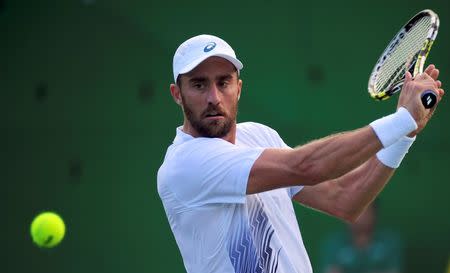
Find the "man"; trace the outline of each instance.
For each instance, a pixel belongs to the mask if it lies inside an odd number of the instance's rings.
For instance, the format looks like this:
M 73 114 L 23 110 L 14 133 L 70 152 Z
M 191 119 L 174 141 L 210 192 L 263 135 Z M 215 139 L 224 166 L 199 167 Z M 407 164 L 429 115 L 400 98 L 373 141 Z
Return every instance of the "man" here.
M 425 90 L 434 90 L 440 100 L 444 92 L 441 88 L 441 82 L 437 80 L 439 72 L 434 66 L 429 66 L 424 73 L 414 79 L 407 73 L 403 90 L 400 95 L 397 112 L 375 121 L 363 128 L 326 137 L 293 149 L 289 148 L 272 128 L 256 123 L 236 123 L 237 107 L 242 89 L 242 81 L 238 75 L 243 66 L 230 46 L 223 39 L 210 35 L 200 35 L 183 42 L 175 53 L 173 61 L 174 83 L 170 85 L 170 92 L 175 102 L 182 108 L 184 115 L 183 125 L 177 128 L 174 142 L 168 149 L 163 163 L 158 172 L 158 191 L 163 203 L 169 222 L 182 256 L 187 272 L 194 273 L 257 272 L 300 273 L 313 272 L 303 243 L 291 200 L 295 201 L 345 220 L 353 222 L 383 188 L 406 153 L 417 133 L 421 131 L 430 118 L 434 110 L 427 110 L 421 105 L 420 94 Z

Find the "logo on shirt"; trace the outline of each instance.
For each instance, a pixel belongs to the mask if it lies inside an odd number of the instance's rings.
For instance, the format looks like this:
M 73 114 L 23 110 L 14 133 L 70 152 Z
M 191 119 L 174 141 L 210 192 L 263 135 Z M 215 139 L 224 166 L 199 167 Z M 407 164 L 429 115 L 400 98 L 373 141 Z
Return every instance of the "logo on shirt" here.
M 204 48 L 204 52 L 208 52 L 212 50 L 216 47 L 216 43 L 215 42 L 211 42 L 207 44 Z
M 275 230 L 270 223 L 269 219 L 264 210 L 263 204 L 260 200 L 248 201 L 252 204 L 248 216 L 248 220 L 240 223 L 240 226 L 237 232 L 231 235 L 232 237 L 229 247 L 229 257 L 236 273 L 273 273 L 277 271 L 279 258 L 281 247 L 275 247 L 271 245 Z

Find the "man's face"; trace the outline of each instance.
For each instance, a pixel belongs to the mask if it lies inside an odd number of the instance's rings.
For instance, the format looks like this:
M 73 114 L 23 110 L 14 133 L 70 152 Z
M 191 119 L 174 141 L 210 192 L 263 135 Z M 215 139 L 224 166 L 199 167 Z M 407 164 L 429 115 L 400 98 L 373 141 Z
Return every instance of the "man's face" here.
M 229 134 L 231 129 L 235 128 L 239 96 L 241 91 L 242 81 L 238 78 L 236 68 L 228 61 L 219 57 L 210 57 L 203 62 L 190 72 L 181 76 L 179 81 L 180 85 L 181 104 L 187 120 L 188 120 L 192 135 L 196 137 L 216 137 L 221 138 Z

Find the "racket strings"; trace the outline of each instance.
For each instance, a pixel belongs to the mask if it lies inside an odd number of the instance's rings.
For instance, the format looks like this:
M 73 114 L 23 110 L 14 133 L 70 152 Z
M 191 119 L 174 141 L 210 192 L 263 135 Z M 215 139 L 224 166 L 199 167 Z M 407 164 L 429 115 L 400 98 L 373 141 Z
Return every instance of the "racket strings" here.
M 411 71 L 418 57 L 418 54 L 422 48 L 428 36 L 429 31 L 432 27 L 432 22 L 431 17 L 427 16 L 417 21 L 415 25 L 410 28 L 408 32 L 404 33 L 404 38 L 399 38 L 397 46 L 386 56 L 386 60 L 381 67 L 379 73 L 377 81 L 375 83 L 375 90 L 380 91 L 386 90 L 397 82 L 402 81 L 404 77 L 404 72 L 407 70 Z

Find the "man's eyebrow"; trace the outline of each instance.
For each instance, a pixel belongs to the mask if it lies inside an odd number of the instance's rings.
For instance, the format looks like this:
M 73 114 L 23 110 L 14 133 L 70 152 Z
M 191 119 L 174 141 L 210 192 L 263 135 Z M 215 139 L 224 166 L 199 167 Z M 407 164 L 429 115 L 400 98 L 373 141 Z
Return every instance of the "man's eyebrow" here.
M 223 74 L 225 75 L 220 75 L 216 77 L 218 80 L 228 80 L 232 79 L 233 75 L 231 74 Z
M 199 82 L 203 82 L 207 81 L 207 78 L 205 77 L 201 77 L 201 76 L 199 77 L 194 77 L 189 79 L 189 82 L 192 83 Z
M 204 76 L 195 76 L 191 78 L 188 81 L 191 83 L 204 82 L 208 81 L 208 77 Z M 216 80 L 229 80 L 233 78 L 233 74 L 231 73 L 226 73 L 228 74 L 224 74 L 216 76 Z

